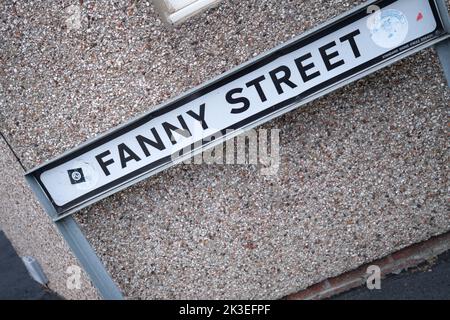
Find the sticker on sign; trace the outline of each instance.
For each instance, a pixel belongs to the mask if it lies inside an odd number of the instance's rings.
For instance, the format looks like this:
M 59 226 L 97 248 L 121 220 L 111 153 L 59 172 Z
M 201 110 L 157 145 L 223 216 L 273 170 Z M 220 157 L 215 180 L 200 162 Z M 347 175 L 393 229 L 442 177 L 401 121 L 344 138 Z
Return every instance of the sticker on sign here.
M 420 49 L 448 37 L 448 33 L 444 29 L 435 1 L 412 0 L 374 1 L 370 6 L 362 6 L 334 21 L 288 43 L 190 92 L 131 122 L 109 132 L 29 172 L 27 177 L 41 201 L 48 201 L 58 215 L 68 214 L 155 173 L 220 142 L 234 135 L 241 130 L 250 128 L 269 120 Z

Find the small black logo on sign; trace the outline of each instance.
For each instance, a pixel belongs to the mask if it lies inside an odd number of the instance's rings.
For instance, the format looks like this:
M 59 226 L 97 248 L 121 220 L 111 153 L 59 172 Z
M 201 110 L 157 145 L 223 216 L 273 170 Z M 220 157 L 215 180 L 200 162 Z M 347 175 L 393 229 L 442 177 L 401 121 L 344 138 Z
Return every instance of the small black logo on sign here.
M 68 174 L 70 179 L 71 184 L 75 184 L 84 182 L 86 181 L 84 176 L 83 171 L 81 168 L 75 168 L 77 169 L 72 169 L 68 170 Z

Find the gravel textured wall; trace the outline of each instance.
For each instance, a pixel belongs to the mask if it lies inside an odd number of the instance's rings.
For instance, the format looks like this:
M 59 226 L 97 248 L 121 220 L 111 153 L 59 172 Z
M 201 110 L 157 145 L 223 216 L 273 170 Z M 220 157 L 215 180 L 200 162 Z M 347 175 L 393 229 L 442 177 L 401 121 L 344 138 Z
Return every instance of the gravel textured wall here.
M 4 139 L 0 136 L 0 189 L 0 227 L 4 232 L 13 245 L 19 256 L 32 256 L 39 262 L 49 280 L 48 287 L 67 299 L 99 299 L 98 294 L 85 273 L 81 273 L 79 290 L 67 287 L 67 280 L 74 273 L 67 273 L 69 267 L 79 265 L 62 238 L 46 214 L 35 200 L 32 193 L 23 179 L 23 170 L 14 155 L 10 150 Z
M 93 205 L 76 215 L 86 235 L 128 298 L 279 298 L 330 276 L 334 276 L 408 245 L 450 230 L 450 220 L 446 200 L 448 181 L 447 169 L 448 157 L 447 116 L 450 94 L 434 51 L 428 49 L 263 126 L 281 130 L 281 164 L 277 176 L 262 176 L 258 166 L 232 165 L 180 165 Z M 164 26 L 149 1 L 82 2 L 80 7 L 77 1 L 13 3 L 5 0 L 1 5 L 0 32 L 4 39 L 0 42 L 2 115 L 0 127 L 26 167 L 30 168 L 65 151 L 98 134 L 150 109 L 157 104 L 213 77 L 357 5 L 362 1 L 339 0 L 265 1 L 227 1 L 177 27 Z

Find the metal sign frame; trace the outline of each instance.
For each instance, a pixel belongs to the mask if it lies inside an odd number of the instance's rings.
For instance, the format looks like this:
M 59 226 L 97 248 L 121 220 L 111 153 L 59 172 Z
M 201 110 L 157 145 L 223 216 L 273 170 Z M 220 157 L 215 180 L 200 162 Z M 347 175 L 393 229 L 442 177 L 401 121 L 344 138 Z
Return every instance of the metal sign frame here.
M 168 101 L 151 111 L 94 138 L 52 160 L 41 165 L 27 172 L 25 176 L 32 189 L 51 217 L 56 221 L 106 197 L 197 154 L 208 148 L 211 148 L 249 129 L 271 120 L 339 88 L 366 76 L 397 61 L 428 47 L 449 39 L 450 31 L 446 6 L 443 0 L 428 0 L 431 6 L 438 25 L 429 40 L 413 45 L 404 50 L 394 54 L 386 59 L 380 59 L 368 67 L 360 68 L 349 75 L 341 77 L 329 86 L 320 88 L 308 95 L 288 101 L 282 107 L 237 127 L 231 132 L 227 132 L 218 139 L 208 141 L 199 148 L 193 148 L 191 152 L 178 156 L 176 160 L 171 159 L 158 164 L 146 170 L 141 170 L 129 178 L 123 179 L 111 187 L 96 189 L 82 199 L 60 206 L 55 203 L 40 179 L 41 173 L 69 160 L 114 138 L 122 135 L 143 123 L 158 116 L 185 104 L 192 99 L 237 78 L 249 70 L 256 70 L 287 52 L 291 52 L 306 44 L 314 41 L 368 15 L 367 10 L 370 5 L 376 5 L 382 8 L 400 0 L 374 0 L 361 5 L 346 13 L 249 61 L 189 91 L 178 97 Z

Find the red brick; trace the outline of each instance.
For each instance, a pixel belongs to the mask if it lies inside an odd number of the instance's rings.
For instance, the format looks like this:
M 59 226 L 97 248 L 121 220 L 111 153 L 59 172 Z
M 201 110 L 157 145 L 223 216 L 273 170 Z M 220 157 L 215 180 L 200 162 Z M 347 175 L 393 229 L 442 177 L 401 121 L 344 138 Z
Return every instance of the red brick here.
M 363 281 L 366 274 L 366 266 L 362 266 L 358 268 L 340 275 L 339 276 L 328 279 L 329 282 L 331 287 L 336 287 L 342 285 L 347 282 L 354 281 L 357 279 L 361 279 L 361 283 Z
M 407 268 L 415 266 L 419 264 L 434 255 L 447 250 L 450 243 L 450 232 L 443 235 L 437 236 L 424 242 L 410 246 L 385 257 L 359 267 L 359 268 L 321 282 L 297 293 L 289 295 L 286 299 L 294 300 L 317 299 L 324 299 L 349 290 L 363 284 L 367 276 L 366 269 L 371 265 L 376 265 L 380 267 L 383 277 L 391 273 L 397 272 Z
M 327 290 L 323 291 L 317 298 L 320 299 L 325 299 L 331 297 L 340 293 L 342 293 L 354 288 L 359 287 L 363 282 L 364 284 L 364 280 L 358 277 L 359 278 L 348 279 L 347 281 L 339 283 L 340 284 L 334 287 L 331 287 Z
M 313 285 L 297 293 L 292 294 L 286 297 L 287 300 L 303 300 L 314 299 L 314 297 L 319 295 L 322 291 L 326 290 L 328 286 L 327 285 L 326 280 L 321 282 Z

